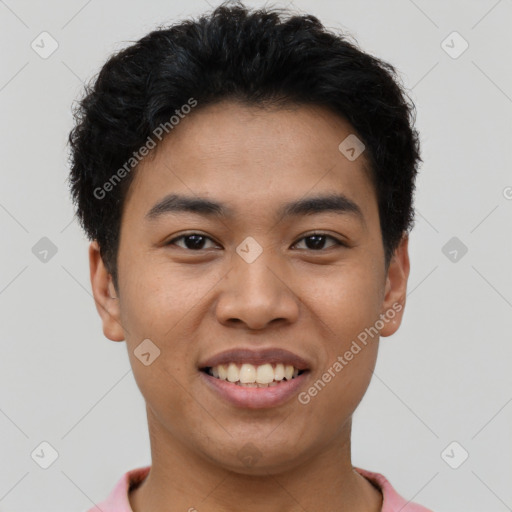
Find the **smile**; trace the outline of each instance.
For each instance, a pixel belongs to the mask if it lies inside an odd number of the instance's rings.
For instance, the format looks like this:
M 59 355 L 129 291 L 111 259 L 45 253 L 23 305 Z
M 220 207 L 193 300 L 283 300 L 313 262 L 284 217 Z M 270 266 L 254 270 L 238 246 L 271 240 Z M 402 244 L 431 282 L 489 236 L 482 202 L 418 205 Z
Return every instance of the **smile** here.
M 216 379 L 224 380 L 243 387 L 263 388 L 276 386 L 283 382 L 292 380 L 302 374 L 304 370 L 300 370 L 292 365 L 279 363 L 275 364 L 267 363 L 259 365 L 254 365 L 249 363 L 237 364 L 233 362 L 226 364 L 222 364 L 212 367 L 207 367 L 202 370 Z

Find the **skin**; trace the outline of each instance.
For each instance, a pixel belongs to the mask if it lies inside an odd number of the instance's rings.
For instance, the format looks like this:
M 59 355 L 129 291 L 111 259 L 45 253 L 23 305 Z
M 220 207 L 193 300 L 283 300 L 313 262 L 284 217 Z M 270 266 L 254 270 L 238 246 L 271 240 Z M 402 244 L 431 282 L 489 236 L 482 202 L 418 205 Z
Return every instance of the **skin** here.
M 306 359 L 312 367 L 304 391 L 351 347 L 357 336 L 397 303 L 403 308 L 380 329 L 380 336 L 390 336 L 399 328 L 404 310 L 409 269 L 408 239 L 405 234 L 387 269 L 385 265 L 376 194 L 365 168 L 364 154 L 351 162 L 338 151 L 339 142 L 355 131 L 348 122 L 323 107 L 298 105 L 284 109 L 263 110 L 228 101 L 195 110 L 139 165 L 124 205 L 118 258 L 119 284 L 116 290 L 100 256 L 96 241 L 89 248 L 91 283 L 104 334 L 112 341 L 125 340 L 137 385 L 145 398 L 151 445 L 152 469 L 142 484 L 128 495 L 133 511 L 172 510 L 271 512 L 350 510 L 356 512 L 380 512 L 382 493 L 352 468 L 350 439 L 352 415 L 367 390 L 377 358 L 379 337 L 375 337 L 305 406 L 294 397 L 280 407 L 244 410 L 226 402 L 202 383 L 198 363 L 231 347 L 285 347 Z M 364 222 L 349 214 L 323 213 L 275 221 L 274 214 L 282 203 L 332 191 L 345 194 L 362 208 Z M 144 214 L 170 192 L 209 198 L 229 205 L 236 215 L 221 220 L 190 213 L 168 214 L 148 223 Z M 253 263 L 246 263 L 234 250 L 248 236 L 255 238 L 264 251 Z M 142 364 L 133 352 L 146 337 L 159 347 L 161 354 L 149 367 Z M 346 248 L 327 238 L 318 250 L 304 238 L 317 230 L 348 244 Z M 185 239 L 164 245 L 176 237 L 194 232 L 207 236 L 202 251 Z M 250 441 L 258 450 L 259 460 L 249 466 L 238 455 Z

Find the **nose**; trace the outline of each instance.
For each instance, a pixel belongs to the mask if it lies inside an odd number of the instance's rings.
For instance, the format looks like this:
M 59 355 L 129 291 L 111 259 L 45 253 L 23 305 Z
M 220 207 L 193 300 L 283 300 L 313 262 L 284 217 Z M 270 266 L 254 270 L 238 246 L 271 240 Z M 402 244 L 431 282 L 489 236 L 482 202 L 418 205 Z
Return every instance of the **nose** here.
M 272 255 L 265 251 L 254 261 L 249 263 L 235 254 L 233 258 L 233 267 L 223 280 L 219 298 L 216 305 L 216 314 L 218 319 L 222 324 L 231 326 L 238 325 L 253 330 L 263 329 L 272 324 L 290 324 L 297 321 L 299 313 L 300 302 L 293 289 L 289 273 L 283 265 L 278 265 Z

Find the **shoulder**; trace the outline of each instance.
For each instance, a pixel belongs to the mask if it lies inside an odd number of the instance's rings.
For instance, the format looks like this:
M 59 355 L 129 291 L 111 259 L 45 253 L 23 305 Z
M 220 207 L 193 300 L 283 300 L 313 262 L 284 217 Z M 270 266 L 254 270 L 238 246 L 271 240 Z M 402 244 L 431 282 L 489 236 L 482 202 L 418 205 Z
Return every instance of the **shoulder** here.
M 402 509 L 407 505 L 406 511 L 409 512 L 433 512 L 432 511 L 416 503 L 407 500 L 397 493 L 387 478 L 382 474 L 356 467 L 354 469 L 372 483 L 376 487 L 380 490 L 383 496 L 383 502 L 381 512 L 397 512 Z
M 123 474 L 110 493 L 107 498 L 90 509 L 86 512 L 132 512 L 128 496 L 131 488 L 139 484 L 148 474 L 151 466 L 145 466 L 143 467 L 135 468 Z

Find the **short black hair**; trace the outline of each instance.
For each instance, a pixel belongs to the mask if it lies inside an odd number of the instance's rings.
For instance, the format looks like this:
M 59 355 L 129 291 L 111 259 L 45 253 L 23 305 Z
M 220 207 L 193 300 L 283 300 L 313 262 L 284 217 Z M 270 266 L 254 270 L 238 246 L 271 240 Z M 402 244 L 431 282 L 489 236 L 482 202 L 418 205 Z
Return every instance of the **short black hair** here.
M 286 9 L 273 7 L 249 9 L 239 1 L 225 2 L 209 13 L 166 27 L 160 27 L 109 58 L 96 76 L 86 85 L 83 98 L 74 105 L 75 124 L 69 135 L 71 172 L 68 178 L 78 220 L 90 239 L 98 241 L 102 258 L 118 289 L 117 256 L 124 199 L 137 168 L 134 156 L 158 128 L 192 100 L 200 107 L 230 99 L 256 106 L 282 106 L 288 104 L 312 104 L 326 107 L 349 122 L 365 146 L 364 155 L 370 164 L 371 178 L 376 190 L 386 267 L 405 232 L 409 232 L 414 223 L 413 200 L 417 170 L 420 161 L 418 132 L 414 129 L 415 105 L 406 93 L 394 66 L 364 52 L 345 34 L 327 30 L 315 15 L 293 13 Z M 124 165 L 123 180 L 105 187 Z M 126 165 L 130 160 L 135 172 L 130 172 Z

